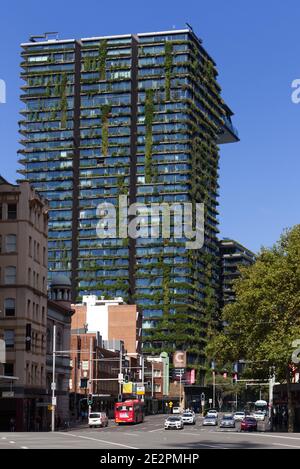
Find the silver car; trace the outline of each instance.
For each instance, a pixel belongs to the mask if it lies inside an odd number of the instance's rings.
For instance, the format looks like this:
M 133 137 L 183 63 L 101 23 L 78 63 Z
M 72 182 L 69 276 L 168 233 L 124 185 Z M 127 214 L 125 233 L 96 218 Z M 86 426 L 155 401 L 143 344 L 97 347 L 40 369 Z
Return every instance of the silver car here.
M 225 414 L 221 420 L 220 423 L 220 428 L 235 428 L 235 422 L 234 418 L 232 414 Z
M 202 425 L 205 426 L 217 426 L 218 424 L 218 420 L 216 416 L 208 415 L 204 419 Z

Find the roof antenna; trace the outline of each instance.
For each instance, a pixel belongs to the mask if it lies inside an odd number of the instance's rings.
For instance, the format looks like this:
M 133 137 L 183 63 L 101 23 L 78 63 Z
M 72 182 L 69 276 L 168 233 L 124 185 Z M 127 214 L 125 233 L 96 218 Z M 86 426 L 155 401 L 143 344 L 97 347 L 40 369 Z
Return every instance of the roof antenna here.
M 187 22 L 185 23 L 192 32 L 194 32 L 192 26 L 188 23 Z

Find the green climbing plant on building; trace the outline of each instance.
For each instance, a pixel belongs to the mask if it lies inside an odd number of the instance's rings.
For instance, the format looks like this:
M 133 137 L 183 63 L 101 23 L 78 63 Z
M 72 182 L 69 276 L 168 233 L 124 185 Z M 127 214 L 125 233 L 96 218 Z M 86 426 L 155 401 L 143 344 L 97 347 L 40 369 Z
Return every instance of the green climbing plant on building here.
M 60 94 L 61 102 L 60 100 L 61 120 L 61 128 L 65 128 L 67 124 L 67 111 L 68 107 L 67 96 L 67 80 L 68 82 L 67 74 L 63 74 L 62 77 L 60 87 Z
M 104 40 L 101 40 L 99 47 L 99 53 L 98 58 L 99 72 L 100 80 L 105 80 L 106 76 L 106 67 L 107 47 L 107 40 L 103 39 Z
M 170 101 L 171 92 L 171 78 L 172 74 L 173 58 L 173 54 L 172 56 L 173 50 L 173 44 L 169 41 L 168 40 L 165 44 L 165 85 L 166 97 L 166 101 Z
M 108 154 L 108 145 L 109 129 L 108 131 L 109 125 L 109 117 L 111 110 L 111 106 L 109 105 L 105 105 L 101 106 L 101 114 L 102 134 L 102 152 L 103 156 L 107 156 Z
M 145 111 L 145 134 L 146 132 L 145 139 L 145 181 L 148 185 L 152 180 L 152 156 L 153 136 L 153 132 L 152 128 L 154 112 L 154 93 L 152 89 L 146 90 Z

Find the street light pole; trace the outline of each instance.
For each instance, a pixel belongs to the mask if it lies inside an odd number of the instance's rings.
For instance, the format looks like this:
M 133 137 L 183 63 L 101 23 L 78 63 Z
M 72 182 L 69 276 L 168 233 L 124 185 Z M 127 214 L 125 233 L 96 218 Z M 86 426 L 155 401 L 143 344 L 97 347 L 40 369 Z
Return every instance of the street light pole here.
M 123 347 L 122 342 L 120 346 L 119 364 L 119 377 L 122 375 L 122 367 L 123 351 Z M 122 401 L 122 381 L 119 379 L 119 399 L 117 399 Z
M 56 385 L 55 376 L 55 370 L 56 350 L 56 325 L 54 325 L 53 328 L 53 349 L 52 378 L 52 414 L 51 431 L 54 432 L 55 430 L 55 409 L 56 405 L 55 398 L 55 389 Z
M 152 360 L 151 367 L 151 372 L 152 370 L 151 378 L 151 384 L 152 396 L 152 400 L 154 396 L 154 363 Z
M 215 409 L 216 393 L 216 375 L 215 370 L 212 371 L 213 375 L 213 409 Z

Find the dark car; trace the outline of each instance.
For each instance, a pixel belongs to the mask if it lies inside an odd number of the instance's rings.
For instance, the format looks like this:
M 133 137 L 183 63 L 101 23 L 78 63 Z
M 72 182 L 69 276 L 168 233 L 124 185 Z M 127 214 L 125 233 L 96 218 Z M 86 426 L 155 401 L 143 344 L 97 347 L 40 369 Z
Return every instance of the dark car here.
M 257 422 L 255 418 L 251 417 L 247 417 L 243 419 L 241 423 L 241 431 L 257 431 Z

